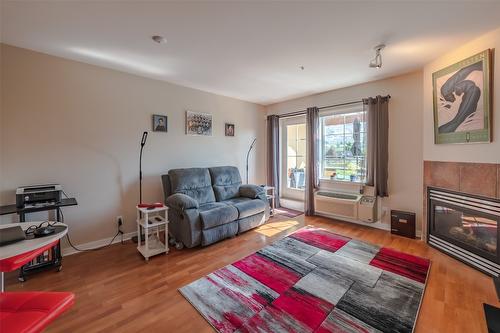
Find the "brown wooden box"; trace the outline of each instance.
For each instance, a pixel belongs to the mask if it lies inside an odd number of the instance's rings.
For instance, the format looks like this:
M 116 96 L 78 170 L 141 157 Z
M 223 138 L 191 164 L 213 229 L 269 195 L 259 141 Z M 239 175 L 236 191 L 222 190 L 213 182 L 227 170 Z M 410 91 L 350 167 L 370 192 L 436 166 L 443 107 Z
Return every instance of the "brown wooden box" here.
M 391 210 L 391 233 L 394 234 L 410 238 L 416 238 L 416 217 L 415 213 L 393 210 Z

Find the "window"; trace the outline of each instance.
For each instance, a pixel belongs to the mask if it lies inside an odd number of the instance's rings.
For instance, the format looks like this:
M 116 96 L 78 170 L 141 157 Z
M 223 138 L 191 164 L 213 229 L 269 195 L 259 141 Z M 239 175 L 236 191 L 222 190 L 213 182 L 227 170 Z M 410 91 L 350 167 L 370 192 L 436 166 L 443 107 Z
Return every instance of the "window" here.
M 298 123 L 300 124 L 286 125 L 286 161 L 287 187 L 291 189 L 304 189 L 305 185 L 306 141 L 306 127 L 305 123 Z
M 321 167 L 320 177 L 323 179 L 354 182 L 364 182 L 366 169 L 366 112 L 356 109 L 348 111 L 336 113 L 320 116 L 320 128 L 321 140 L 320 151 L 321 159 L 320 163 Z

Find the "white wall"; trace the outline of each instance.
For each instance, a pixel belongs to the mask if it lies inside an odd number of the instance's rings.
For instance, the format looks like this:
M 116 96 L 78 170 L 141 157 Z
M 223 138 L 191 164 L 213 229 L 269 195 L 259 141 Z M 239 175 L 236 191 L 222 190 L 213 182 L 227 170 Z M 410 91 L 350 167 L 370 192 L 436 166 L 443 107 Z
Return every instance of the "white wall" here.
M 423 110 L 423 160 L 440 161 L 471 162 L 496 163 L 500 163 L 500 105 L 496 102 L 499 91 L 500 83 L 500 29 L 496 29 L 460 47 L 437 59 L 424 67 Z M 456 144 L 434 144 L 433 98 L 432 93 L 432 73 L 485 50 L 489 48 L 496 49 L 494 53 L 493 67 L 494 71 L 493 76 L 493 88 L 491 91 L 493 98 L 493 115 L 492 119 L 493 131 L 493 139 L 492 143 L 465 144 L 467 145 Z
M 77 198 L 79 205 L 64 210 L 74 243 L 84 243 L 110 237 L 116 232 L 115 216 L 124 215 L 126 232 L 135 231 L 135 205 L 138 201 L 138 169 L 139 143 L 143 130 L 151 130 L 151 114 L 168 115 L 168 133 L 150 132 L 143 159 L 144 187 L 144 202 L 163 201 L 160 176 L 172 168 L 224 165 L 237 165 L 244 178 L 246 152 L 253 138 L 258 137 L 258 144 L 250 159 L 250 182 L 261 183 L 265 182 L 265 113 L 261 106 L 180 86 L 34 52 L 2 44 L 2 80 L 4 90 L 2 104 L 4 120 L 1 126 L 2 168 L 2 204 L 15 203 L 14 190 L 20 185 L 52 182 L 61 183 L 68 194 Z M 213 137 L 185 136 L 185 109 L 212 113 L 214 120 Z M 235 123 L 236 137 L 224 137 L 224 122 Z
M 422 190 L 423 174 L 422 151 L 422 71 L 336 90 L 266 106 L 267 114 L 278 114 L 302 110 L 310 106 L 323 106 L 359 100 L 365 97 L 391 94 L 391 99 L 389 105 L 389 197 L 383 199 L 382 206 L 391 209 L 414 211 L 417 215 L 417 227 L 419 231 L 422 219 Z M 383 223 L 389 223 L 389 213 L 383 217 Z

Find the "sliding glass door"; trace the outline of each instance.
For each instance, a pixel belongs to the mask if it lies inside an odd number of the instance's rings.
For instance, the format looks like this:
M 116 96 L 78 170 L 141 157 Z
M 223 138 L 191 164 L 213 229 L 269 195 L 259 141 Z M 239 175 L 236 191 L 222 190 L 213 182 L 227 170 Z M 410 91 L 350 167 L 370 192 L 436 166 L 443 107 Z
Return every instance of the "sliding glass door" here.
M 300 117 L 286 118 L 281 121 L 281 169 L 282 174 L 281 179 L 285 180 L 281 182 L 281 194 L 283 197 L 297 200 L 303 200 L 304 196 L 306 164 L 306 133 L 305 116 Z

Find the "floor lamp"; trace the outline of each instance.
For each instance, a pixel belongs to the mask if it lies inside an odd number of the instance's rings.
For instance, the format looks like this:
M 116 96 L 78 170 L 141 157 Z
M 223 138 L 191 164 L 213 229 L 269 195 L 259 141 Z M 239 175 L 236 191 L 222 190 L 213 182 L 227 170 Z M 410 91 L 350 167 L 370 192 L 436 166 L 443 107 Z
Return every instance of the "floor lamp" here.
M 142 204 L 142 155 L 144 146 L 145 146 L 148 134 L 148 132 L 146 131 L 144 131 L 142 137 L 140 145 L 141 146 L 140 151 L 139 165 L 139 169 L 140 193 L 140 202 L 138 203 Z
M 248 184 L 249 172 L 248 173 L 249 165 L 249 155 L 252 149 L 253 148 L 256 141 L 256 138 L 255 138 L 250 146 L 246 156 L 246 184 Z
M 142 159 L 143 149 L 146 143 L 148 132 L 144 131 L 141 139 L 140 146 L 139 167 L 139 194 L 140 198 L 139 203 L 142 204 Z M 133 235 L 132 239 L 133 243 L 138 241 L 138 237 Z M 141 239 L 144 239 L 142 231 L 142 227 L 140 228 L 141 232 Z

